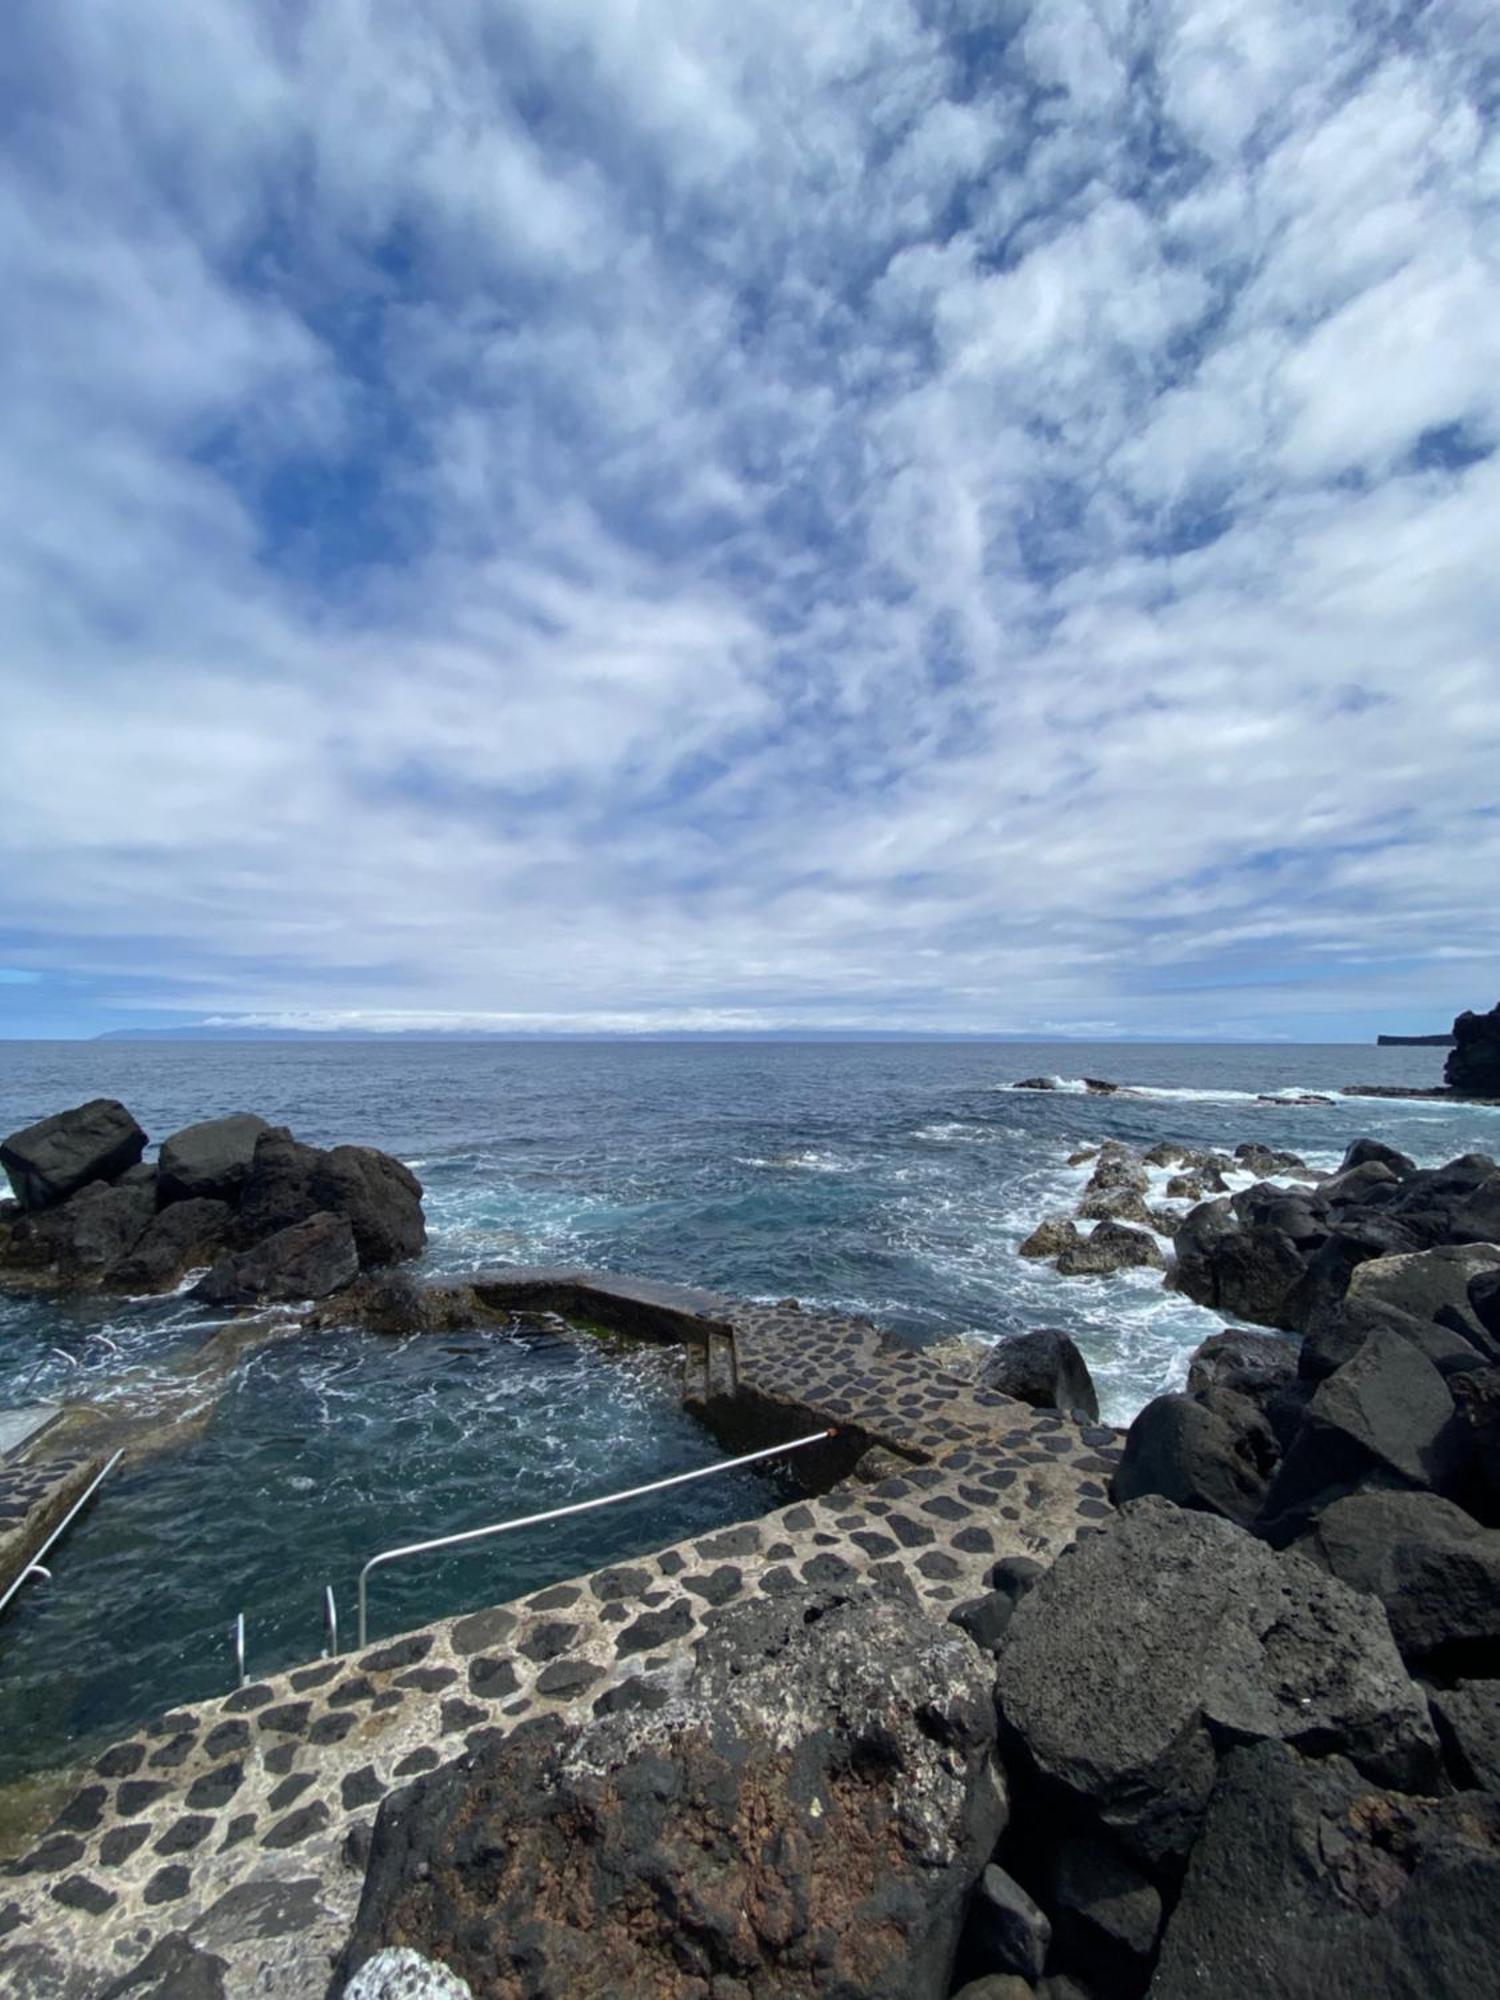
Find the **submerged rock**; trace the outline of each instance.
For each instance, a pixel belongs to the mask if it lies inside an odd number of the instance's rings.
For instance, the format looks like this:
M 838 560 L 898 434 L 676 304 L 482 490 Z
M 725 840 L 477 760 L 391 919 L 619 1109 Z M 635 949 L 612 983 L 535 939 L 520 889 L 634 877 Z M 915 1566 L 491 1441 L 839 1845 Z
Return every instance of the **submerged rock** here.
M 49 1117 L 10 1135 L 0 1145 L 0 1161 L 24 1210 L 37 1210 L 59 1203 L 91 1183 L 111 1181 L 139 1162 L 146 1144 L 146 1134 L 121 1102 L 100 1098 Z
M 1055 1329 L 1040 1329 L 1000 1339 L 984 1358 L 978 1380 L 985 1386 L 1038 1409 L 1082 1410 L 1092 1420 L 1098 1420 L 1098 1396 L 1085 1360 L 1068 1333 Z
M 1000 1654 L 997 1692 L 1005 1731 L 1047 1789 L 1061 1795 L 1081 1821 L 1114 1836 L 1148 1873 L 1180 1861 L 1192 1845 L 1208 1801 L 1219 1754 L 1233 1744 L 1267 1739 L 1350 1758 L 1373 1782 L 1421 1789 L 1437 1779 L 1441 1759 L 1425 1701 L 1401 1662 L 1380 1606 L 1295 1556 L 1279 1555 L 1227 1521 L 1145 1499 L 1129 1505 L 1106 1530 L 1067 1550 L 1018 1604 Z
M 619 1711 L 582 1724 L 541 1717 L 386 1800 L 377 1819 L 361 1904 L 343 1965 L 352 1970 L 396 1940 L 433 1956 L 470 1983 L 475 1995 L 609 1993 L 613 2000 L 684 2000 L 718 1991 L 752 2000 L 860 1994 L 867 2000 L 940 2000 L 947 1994 L 965 1904 L 1005 1822 L 1004 1794 L 994 1756 L 993 1666 L 953 1627 L 933 1622 L 910 1602 L 869 1591 L 843 1597 L 806 1593 L 725 1611 L 662 1707 Z

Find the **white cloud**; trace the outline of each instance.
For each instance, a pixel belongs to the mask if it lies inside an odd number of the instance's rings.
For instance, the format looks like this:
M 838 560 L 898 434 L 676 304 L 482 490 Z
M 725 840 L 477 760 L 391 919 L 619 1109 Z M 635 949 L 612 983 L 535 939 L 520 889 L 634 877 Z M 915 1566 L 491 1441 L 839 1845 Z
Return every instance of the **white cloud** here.
M 0 229 L 14 303 L 1 388 L 0 567 L 8 800 L 0 831 L 0 954 L 22 970 L 76 973 L 106 999 L 274 1020 L 1007 1027 L 1108 1018 L 1128 1028 L 1367 1015 L 1427 984 L 1435 1016 L 1486 995 L 1473 953 L 1494 952 L 1498 457 L 1500 282 L 1492 249 L 1500 182 L 1478 92 L 1493 17 L 1455 0 L 1394 37 L 1334 4 L 1079 5 L 1011 14 L 873 0 L 848 8 L 452 0 L 369 9 L 320 0 L 294 19 L 232 0 L 205 10 L 107 0 L 32 25 Z

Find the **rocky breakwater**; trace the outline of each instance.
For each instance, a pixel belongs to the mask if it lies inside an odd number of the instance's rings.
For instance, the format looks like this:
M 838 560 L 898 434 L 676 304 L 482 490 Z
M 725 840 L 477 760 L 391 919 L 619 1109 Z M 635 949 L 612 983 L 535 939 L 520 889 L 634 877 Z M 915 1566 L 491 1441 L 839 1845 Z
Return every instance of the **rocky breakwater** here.
M 43 1119 L 0 1142 L 0 1157 L 16 1199 L 0 1205 L 0 1282 L 36 1289 L 104 1289 L 138 1294 L 172 1290 L 194 1269 L 207 1269 L 197 1291 L 209 1304 L 228 1306 L 324 1298 L 352 1282 L 361 1271 L 418 1256 L 426 1243 L 420 1184 L 403 1164 L 377 1149 L 351 1145 L 319 1150 L 248 1112 L 191 1125 L 164 1140 L 155 1163 L 146 1161 L 147 1134 L 122 1103 L 101 1098 Z

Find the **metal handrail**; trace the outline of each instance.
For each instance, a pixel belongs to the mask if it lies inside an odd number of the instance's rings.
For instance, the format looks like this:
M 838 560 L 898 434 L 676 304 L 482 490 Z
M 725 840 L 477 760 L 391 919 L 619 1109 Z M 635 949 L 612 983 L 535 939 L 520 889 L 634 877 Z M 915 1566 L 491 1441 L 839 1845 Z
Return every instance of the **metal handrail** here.
M 333 1658 L 338 1656 L 338 1621 L 337 1606 L 334 1590 L 331 1584 L 325 1586 L 324 1601 L 325 1642 L 324 1657 Z
M 237 1686 L 242 1688 L 247 1685 L 248 1679 L 245 1660 L 245 1615 L 241 1611 L 236 1617 L 234 1624 L 230 1629 L 230 1639 L 235 1661 Z
M 38 1574 L 50 1581 L 51 1573 L 45 1566 L 43 1559 L 81 1511 L 123 1455 L 123 1447 L 116 1450 L 34 1553 L 29 1561 L 0 1597 L 0 1614 L 6 1609 L 15 1595 L 32 1575 Z
M 404 1558 L 471 1543 L 500 1534 L 569 1517 L 701 1479 L 822 1442 L 839 1434 L 835 1426 L 791 1441 L 637 1487 L 488 1526 L 386 1550 L 372 1557 L 361 1569 L 358 1580 L 358 1647 L 363 1650 L 367 1643 L 367 1579 L 375 1569 Z

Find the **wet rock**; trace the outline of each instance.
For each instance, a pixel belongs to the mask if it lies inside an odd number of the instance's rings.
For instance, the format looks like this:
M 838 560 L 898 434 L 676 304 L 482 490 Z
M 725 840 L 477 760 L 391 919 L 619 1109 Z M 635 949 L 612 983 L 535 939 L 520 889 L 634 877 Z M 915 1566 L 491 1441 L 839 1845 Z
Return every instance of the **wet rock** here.
M 138 1184 L 113 1186 L 100 1182 L 84 1188 L 60 1205 L 21 1215 L 10 1231 L 5 1259 L 15 1270 L 43 1273 L 67 1284 L 92 1284 L 129 1251 L 154 1215 L 154 1200 L 151 1190 Z
M 254 1248 L 219 1260 L 199 1284 L 194 1295 L 213 1305 L 234 1306 L 324 1298 L 352 1282 L 359 1268 L 352 1227 L 344 1217 L 317 1213 L 307 1220 L 277 1232 Z
M 1155 1227 L 1154 1214 L 1140 1193 L 1133 1189 L 1117 1188 L 1095 1191 L 1085 1196 L 1077 1211 L 1078 1219 L 1094 1221 L 1114 1220 L 1150 1230 Z
M 1322 1512 L 1294 1548 L 1351 1586 L 1381 1599 L 1398 1647 L 1409 1664 L 1432 1676 L 1500 1676 L 1500 1531 L 1484 1528 L 1451 1502 L 1428 1493 L 1367 1492 L 1341 1499 Z
M 1453 1022 L 1454 1046 L 1445 1060 L 1444 1079 L 1450 1089 L 1467 1094 L 1491 1097 L 1500 1096 L 1500 1002 L 1486 1014 L 1465 1010 Z
M 1462 1787 L 1500 1793 L 1500 1680 L 1460 1681 L 1451 1688 L 1432 1692 L 1430 1703 L 1451 1776 Z
M 396 1938 L 439 1959 L 481 1992 L 611 1993 L 615 2000 L 671 2000 L 722 1991 L 751 2000 L 857 1993 L 871 2000 L 938 2000 L 945 1995 L 965 1903 L 1004 1823 L 1004 1799 L 993 1755 L 993 1666 L 963 1636 L 896 1597 L 863 1590 L 846 1596 L 804 1593 L 725 1611 L 698 1644 L 696 1661 L 664 1708 L 619 1710 L 582 1724 L 542 1717 L 417 1783 L 382 1806 L 346 1965 L 355 1968 Z
M 1492 1989 L 1500 1942 L 1500 1802 L 1477 1794 L 1433 1802 L 1375 1788 L 1339 1757 L 1308 1763 L 1269 1741 L 1227 1757 L 1165 1935 L 1150 2000 L 1201 2000 L 1205 1994 L 1248 1992 L 1289 2000 L 1369 2000 L 1376 1995 L 1411 1995 L 1426 2000 L 1469 2000 Z
M 1212 1513 L 1249 1527 L 1259 1514 L 1281 1450 L 1264 1416 L 1249 1398 L 1227 1389 L 1207 1389 L 1195 1396 L 1171 1395 L 1156 1398 L 1143 1409 L 1130 1427 L 1111 1489 L 1116 1504 L 1157 1494 L 1179 1506 Z
M 1110 1833 L 1148 1873 L 1181 1860 L 1193 1843 L 1212 1787 L 1217 1757 L 1232 1744 L 1275 1739 L 1317 1754 L 1346 1754 L 1373 1781 L 1420 1789 L 1436 1778 L 1440 1755 L 1425 1701 L 1403 1667 L 1380 1606 L 1295 1556 L 1279 1555 L 1228 1522 L 1152 1499 L 1134 1502 L 1101 1532 L 1067 1550 L 1019 1603 L 1000 1655 L 997 1690 L 1006 1738 L 1044 1786 L 1096 1831 Z
M 239 1234 L 249 1244 L 322 1212 L 344 1217 L 352 1227 L 361 1267 L 381 1266 L 418 1255 L 426 1243 L 419 1182 L 402 1163 L 376 1149 L 344 1145 L 325 1152 L 297 1141 L 283 1128 L 272 1128 L 259 1137 L 239 1208 Z
M 47 1118 L 12 1134 L 0 1144 L 0 1162 L 23 1209 L 37 1210 L 61 1202 L 93 1182 L 112 1181 L 140 1161 L 147 1136 L 125 1107 L 116 1100 L 97 1099 Z
M 1018 1255 L 1030 1259 L 1051 1259 L 1082 1241 L 1074 1222 L 1064 1218 L 1051 1218 L 1042 1222 L 1020 1245 Z
M 1096 1225 L 1090 1235 L 1066 1250 L 1057 1258 L 1056 1268 L 1063 1275 L 1105 1275 L 1132 1268 L 1163 1268 L 1165 1260 L 1153 1236 L 1120 1223 L 1107 1221 Z
M 251 1113 L 238 1113 L 188 1126 L 163 1142 L 159 1157 L 159 1199 L 162 1205 L 198 1199 L 236 1204 L 249 1174 L 260 1135 L 272 1129 L 265 1120 Z
M 1128 1149 L 1115 1142 L 1106 1142 L 1093 1169 L 1088 1185 L 1089 1193 L 1128 1192 L 1144 1195 L 1150 1187 L 1149 1174 L 1143 1162 Z
M 1038 1409 L 1083 1410 L 1091 1420 L 1097 1421 L 1099 1408 L 1096 1391 L 1085 1360 L 1068 1333 L 1055 1329 L 1039 1329 L 998 1340 L 983 1360 L 979 1375 L 980 1384 Z
M 1051 1939 L 1051 1921 L 1032 1898 L 1003 1868 L 992 1864 L 984 1869 L 973 1898 L 961 1948 L 966 1961 L 990 1974 L 1010 1974 L 1032 1982 L 1042 1975 Z
M 1361 1487 L 1421 1491 L 1442 1483 L 1452 1473 L 1453 1449 L 1448 1438 L 1455 1405 L 1442 1375 L 1414 1345 L 1389 1331 L 1372 1330 L 1354 1357 L 1325 1380 L 1311 1398 L 1268 1492 L 1262 1519 L 1265 1533 L 1282 1545 L 1299 1534 L 1311 1517 L 1336 1499 Z
M 211 1264 L 224 1246 L 233 1212 L 223 1200 L 183 1199 L 156 1214 L 126 1254 L 108 1270 L 106 1282 L 114 1288 L 132 1291 L 158 1291 L 174 1287 L 189 1270 Z

